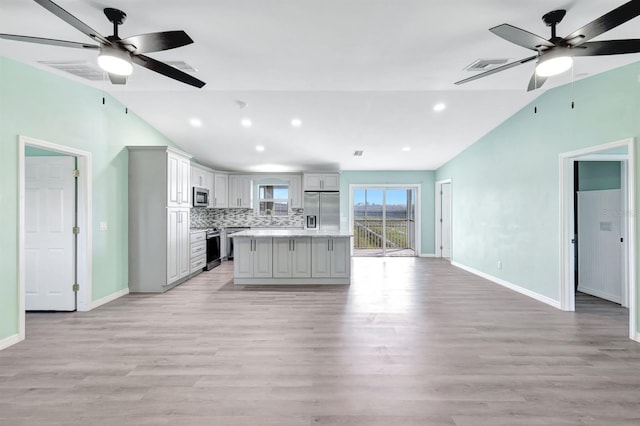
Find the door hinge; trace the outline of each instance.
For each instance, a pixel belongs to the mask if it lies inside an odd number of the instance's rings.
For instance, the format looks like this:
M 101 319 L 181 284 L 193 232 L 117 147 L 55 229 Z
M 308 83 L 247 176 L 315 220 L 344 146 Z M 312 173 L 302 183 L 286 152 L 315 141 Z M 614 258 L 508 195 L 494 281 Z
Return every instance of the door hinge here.
M 623 241 L 624 243 L 624 239 L 622 236 L 620 239 L 621 244 Z
M 73 175 L 76 179 L 77 178 L 80 176 L 80 172 L 79 169 L 74 169 L 73 171 Z
M 79 290 L 79 285 L 80 284 L 77 283 L 73 284 L 72 289 L 74 292 L 78 292 Z
M 75 235 L 79 234 L 80 230 L 80 228 L 76 226 L 75 228 L 74 226 L 72 230 L 73 234 L 77 234 Z
M 443 220 L 443 219 L 441 218 L 439 219 L 442 224 Z
M 440 246 L 440 250 L 443 250 L 443 246 Z

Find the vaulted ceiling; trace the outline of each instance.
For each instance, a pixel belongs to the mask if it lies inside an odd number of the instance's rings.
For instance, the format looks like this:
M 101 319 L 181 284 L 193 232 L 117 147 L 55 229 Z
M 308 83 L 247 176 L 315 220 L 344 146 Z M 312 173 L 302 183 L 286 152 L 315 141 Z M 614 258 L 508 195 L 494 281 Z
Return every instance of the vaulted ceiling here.
M 525 91 L 535 63 L 526 64 L 459 87 L 452 83 L 474 74 L 465 69 L 478 59 L 521 59 L 531 53 L 492 34 L 487 29 L 506 22 L 549 39 L 549 30 L 540 19 L 544 13 L 563 7 L 569 11 L 557 30 L 563 36 L 622 4 L 623 0 L 544 0 L 516 2 L 509 0 L 183 0 L 56 0 L 60 6 L 106 36 L 113 32 L 101 9 L 115 6 L 129 15 L 119 31 L 122 37 L 150 32 L 183 29 L 196 41 L 193 45 L 148 55 L 163 61 L 182 61 L 198 70 L 193 75 L 208 83 L 202 90 L 185 85 L 136 66 L 126 87 L 90 80 L 54 69 L 40 62 L 76 62 L 96 69 L 96 52 L 0 40 L 0 54 L 106 91 L 206 165 L 225 170 L 251 171 L 328 169 L 369 170 L 429 170 L 438 168 L 544 91 L 571 81 L 571 72 L 550 79 L 541 91 Z M 31 0 L 2 0 L 0 32 L 85 42 L 91 40 Z M 574 74 L 576 80 L 639 60 L 639 54 L 575 59 Z M 640 38 L 639 17 L 595 39 Z M 447 106 L 440 112 L 432 110 L 438 102 Z M 303 123 L 297 128 L 290 124 L 294 117 Z M 192 126 L 191 119 L 200 119 L 201 127 Z M 241 126 L 242 119 L 251 120 L 251 127 Z M 365 151 L 361 157 L 352 156 L 355 150 Z

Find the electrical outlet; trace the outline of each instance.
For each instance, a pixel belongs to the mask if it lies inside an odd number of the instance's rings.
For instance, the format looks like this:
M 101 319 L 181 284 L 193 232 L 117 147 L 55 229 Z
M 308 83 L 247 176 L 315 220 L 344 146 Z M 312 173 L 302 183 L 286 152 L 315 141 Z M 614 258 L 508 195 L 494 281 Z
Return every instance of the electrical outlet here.
M 108 227 L 108 226 L 106 221 L 103 221 L 99 223 L 99 230 L 102 231 L 107 231 Z
M 497 269 L 500 270 L 502 269 L 502 263 L 499 259 L 499 261 L 497 261 Z

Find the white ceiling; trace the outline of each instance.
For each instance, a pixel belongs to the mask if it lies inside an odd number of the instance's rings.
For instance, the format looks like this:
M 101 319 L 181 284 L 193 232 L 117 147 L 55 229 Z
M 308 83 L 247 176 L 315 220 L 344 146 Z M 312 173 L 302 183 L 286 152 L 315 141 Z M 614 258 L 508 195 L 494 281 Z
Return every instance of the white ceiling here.
M 550 79 L 542 90 L 527 94 L 526 87 L 534 66 L 533 62 L 459 87 L 452 83 L 473 74 L 463 69 L 479 58 L 525 58 L 532 53 L 492 34 L 487 29 L 506 22 L 548 38 L 550 33 L 539 17 L 556 8 L 570 9 L 557 31 L 564 36 L 625 2 L 621 0 L 446 0 L 56 0 L 59 5 L 105 36 L 113 32 L 102 12 L 103 7 L 121 8 L 129 16 L 120 30 L 121 37 L 150 32 L 183 29 L 196 41 L 193 45 L 148 55 L 163 61 L 185 61 L 199 70 L 194 75 L 208 84 L 202 89 L 193 88 L 136 66 L 126 88 L 86 80 L 39 65 L 38 61 L 85 61 L 94 65 L 96 56 L 94 51 L 45 46 L 0 40 L 0 54 L 106 90 L 204 164 L 220 169 L 244 171 L 329 169 L 358 170 L 431 170 L 439 167 L 532 100 L 544 90 L 570 81 L 570 73 Z M 0 32 L 86 42 L 88 38 L 31 0 L 2 0 Z M 575 73 L 578 79 L 639 60 L 639 54 L 575 59 Z M 595 39 L 640 38 L 640 17 Z M 188 122 L 195 116 L 204 122 L 201 128 L 193 128 Z M 434 112 L 432 106 L 442 101 L 448 106 L 443 112 Z M 240 120 L 246 117 L 253 122 L 252 128 L 241 127 Z M 302 120 L 302 126 L 294 129 L 289 122 L 294 117 Z M 364 150 L 363 157 L 353 157 L 354 150 Z M 249 105 L 242 110 L 235 101 L 244 101 Z M 255 145 L 264 145 L 265 152 L 256 152 Z

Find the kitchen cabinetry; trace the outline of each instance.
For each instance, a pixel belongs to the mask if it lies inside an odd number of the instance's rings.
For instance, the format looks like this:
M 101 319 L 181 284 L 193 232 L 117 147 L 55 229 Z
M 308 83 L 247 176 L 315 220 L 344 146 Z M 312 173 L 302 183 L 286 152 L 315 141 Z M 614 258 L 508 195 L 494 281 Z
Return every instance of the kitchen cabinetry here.
M 297 237 L 293 238 L 273 238 L 273 278 L 306 278 L 311 277 L 311 238 L 307 237 Z
M 302 195 L 302 175 L 290 175 L 289 180 L 290 207 L 290 209 L 296 209 L 303 208 Z
M 234 238 L 234 276 L 241 278 L 272 278 L 272 263 L 273 259 L 272 252 L 272 238 Z
M 176 149 L 165 146 L 129 146 L 129 186 L 128 190 L 129 226 L 129 288 L 131 292 L 163 292 L 184 281 L 190 272 L 189 215 L 190 187 L 190 156 Z
M 212 197 L 213 201 L 213 207 L 220 208 L 225 208 L 229 207 L 228 200 L 228 181 L 229 175 L 225 173 L 217 173 L 217 171 L 214 175 L 214 196 Z
M 251 208 L 252 178 L 250 175 L 228 175 L 228 192 L 229 208 Z
M 208 189 L 209 193 L 208 205 L 206 206 L 209 208 L 215 207 L 215 203 L 214 172 L 206 169 L 200 166 L 193 164 L 191 166 L 191 183 L 192 187 L 199 187 Z
M 190 274 L 202 271 L 207 264 L 206 259 L 206 230 L 201 230 L 203 231 L 191 232 L 190 237 Z
M 336 172 L 332 173 L 304 173 L 304 191 L 340 191 L 340 186 L 339 173 Z
M 311 266 L 311 276 L 319 278 L 338 278 L 350 276 L 350 255 L 349 238 L 323 238 L 313 238 L 312 245 L 313 256 Z
M 172 151 L 167 151 L 167 183 L 168 201 L 167 206 L 172 207 L 190 207 L 191 194 L 190 173 L 190 156 L 186 156 Z

